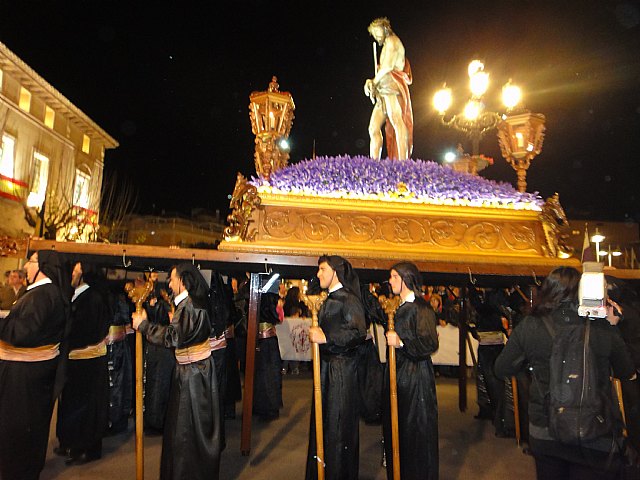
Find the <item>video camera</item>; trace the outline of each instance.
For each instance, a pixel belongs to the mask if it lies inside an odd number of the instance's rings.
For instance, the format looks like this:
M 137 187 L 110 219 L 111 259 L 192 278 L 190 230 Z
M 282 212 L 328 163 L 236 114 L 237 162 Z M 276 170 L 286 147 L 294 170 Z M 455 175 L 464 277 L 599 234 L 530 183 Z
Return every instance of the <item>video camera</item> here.
M 603 264 L 598 262 L 583 262 L 583 273 L 580 280 L 578 294 L 579 305 L 578 310 L 578 316 L 596 318 L 606 318 L 607 314 L 607 295 L 606 282 L 603 270 Z

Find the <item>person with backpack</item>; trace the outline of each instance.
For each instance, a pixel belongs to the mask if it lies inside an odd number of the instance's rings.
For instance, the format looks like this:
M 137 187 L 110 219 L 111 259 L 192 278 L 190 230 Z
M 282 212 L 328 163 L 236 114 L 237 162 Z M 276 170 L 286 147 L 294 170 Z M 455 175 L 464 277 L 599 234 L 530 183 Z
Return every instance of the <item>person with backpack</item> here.
M 509 377 L 528 367 L 532 375 L 529 409 L 529 441 L 531 451 L 535 459 L 537 478 L 546 480 L 559 479 L 616 479 L 622 466 L 621 420 L 617 402 L 613 397 L 610 376 L 626 380 L 635 378 L 635 369 L 619 331 L 612 326 L 620 319 L 609 306 L 606 318 L 579 317 L 578 312 L 578 288 L 581 274 L 571 267 L 561 267 L 552 271 L 544 280 L 537 302 L 532 311 L 514 330 L 495 364 L 495 374 L 500 377 Z

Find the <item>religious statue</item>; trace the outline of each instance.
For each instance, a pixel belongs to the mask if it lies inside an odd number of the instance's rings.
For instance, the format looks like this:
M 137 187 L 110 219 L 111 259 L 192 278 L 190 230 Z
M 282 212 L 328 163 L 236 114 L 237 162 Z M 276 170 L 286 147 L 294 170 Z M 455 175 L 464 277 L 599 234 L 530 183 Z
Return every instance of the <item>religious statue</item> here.
M 412 76 L 409 62 L 405 57 L 405 49 L 399 38 L 391 29 L 390 23 L 387 18 L 377 18 L 369 25 L 368 30 L 375 41 L 373 45 L 375 76 L 371 79 L 367 79 L 364 86 L 365 95 L 369 96 L 374 105 L 369 124 L 370 146 L 370 157 L 376 159 L 380 159 L 382 150 L 383 138 L 381 128 L 385 124 L 385 133 L 388 158 L 405 160 L 411 156 L 413 145 L 413 118 L 411 102 L 408 86 L 412 83 Z M 377 58 L 376 41 L 381 48 L 379 64 Z

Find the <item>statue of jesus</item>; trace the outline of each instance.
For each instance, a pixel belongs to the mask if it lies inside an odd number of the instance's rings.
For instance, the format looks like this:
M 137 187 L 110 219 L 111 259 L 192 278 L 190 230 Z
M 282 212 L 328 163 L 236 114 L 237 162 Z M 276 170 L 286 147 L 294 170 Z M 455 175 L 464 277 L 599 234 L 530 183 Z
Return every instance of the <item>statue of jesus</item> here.
M 374 78 L 366 80 L 364 87 L 365 94 L 370 97 L 374 105 L 369 124 L 370 146 L 370 157 L 376 159 L 380 159 L 383 145 L 382 127 L 386 122 L 385 129 L 387 156 L 393 159 L 407 159 L 411 156 L 413 145 L 413 118 L 411 102 L 408 86 L 412 83 L 412 76 L 409 62 L 405 57 L 405 49 L 398 36 L 392 31 L 389 20 L 385 18 L 377 18 L 369 25 L 368 31 L 381 48 L 380 61 L 375 64 L 376 72 Z M 374 42 L 374 61 L 376 51 Z

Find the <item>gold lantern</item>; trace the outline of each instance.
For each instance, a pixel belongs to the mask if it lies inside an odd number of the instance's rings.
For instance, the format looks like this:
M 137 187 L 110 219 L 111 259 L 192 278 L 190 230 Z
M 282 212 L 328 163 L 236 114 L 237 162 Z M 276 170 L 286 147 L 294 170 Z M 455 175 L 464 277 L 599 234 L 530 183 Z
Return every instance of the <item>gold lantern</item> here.
M 526 192 L 526 173 L 533 158 L 541 152 L 544 138 L 545 126 L 545 118 L 544 114 L 538 114 L 525 111 L 526 112 L 510 115 L 505 115 L 498 125 L 498 138 L 502 154 L 508 163 L 513 167 L 517 174 L 517 187 L 520 192 Z
M 251 93 L 249 107 L 252 130 L 255 136 L 255 162 L 257 174 L 269 180 L 271 173 L 287 165 L 289 157 L 289 148 L 288 139 L 294 117 L 295 106 L 291 94 L 287 92 L 280 92 L 275 75 L 270 83 L 267 91 Z

